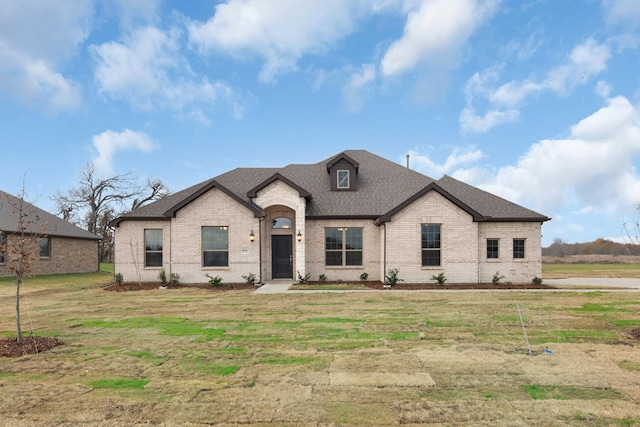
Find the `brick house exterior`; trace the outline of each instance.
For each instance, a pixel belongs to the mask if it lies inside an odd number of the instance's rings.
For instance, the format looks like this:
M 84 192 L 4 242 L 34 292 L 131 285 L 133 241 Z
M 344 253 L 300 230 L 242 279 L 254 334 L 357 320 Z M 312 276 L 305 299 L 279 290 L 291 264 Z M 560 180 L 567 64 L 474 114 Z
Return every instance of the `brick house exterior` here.
M 34 246 L 30 251 L 35 255 L 30 270 L 33 275 L 48 274 L 82 273 L 99 271 L 98 245 L 100 238 L 94 234 L 80 228 L 31 204 L 23 202 L 23 212 L 26 216 L 26 233 L 41 236 L 39 249 L 37 239 L 28 241 Z M 12 272 L 8 268 L 7 250 L 17 238 L 15 233 L 19 226 L 18 216 L 20 199 L 0 190 L 0 277 L 11 276 Z
M 294 164 L 281 168 L 239 168 L 198 184 L 116 218 L 112 223 L 115 228 L 115 269 L 127 281 L 156 281 L 162 269 L 168 278 L 173 273 L 178 274 L 182 283 L 208 282 L 207 275 L 221 277 L 225 283 L 244 282 L 243 276 L 253 273 L 260 282 L 276 279 L 294 280 L 307 274 L 315 281 L 322 274 L 329 280 L 358 281 L 365 272 L 370 280 L 384 281 L 387 270 L 397 268 L 404 283 L 427 283 L 433 275 L 444 273 L 448 283 L 487 283 L 498 272 L 507 282 L 526 283 L 541 275 L 541 225 L 550 218 L 447 176 L 436 180 L 363 150 L 349 150 L 315 164 Z

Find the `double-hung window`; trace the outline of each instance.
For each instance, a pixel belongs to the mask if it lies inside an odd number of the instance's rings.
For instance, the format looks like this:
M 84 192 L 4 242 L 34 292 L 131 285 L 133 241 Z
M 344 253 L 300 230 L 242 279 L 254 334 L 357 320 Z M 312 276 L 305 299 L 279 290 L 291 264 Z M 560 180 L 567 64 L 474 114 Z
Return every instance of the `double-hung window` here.
M 363 246 L 362 239 L 363 233 L 361 227 L 352 227 L 348 228 L 325 228 L 325 266 L 363 266 Z
M 525 239 L 513 239 L 513 258 L 516 259 L 524 259 L 525 257 Z
M 202 240 L 203 262 L 203 267 L 229 267 L 229 250 L 228 239 L 229 231 L 227 226 L 207 226 L 202 228 Z
M 486 243 L 487 259 L 498 259 L 499 257 L 499 240 L 497 239 L 487 239 Z
M 162 229 L 144 229 L 145 251 L 145 267 L 162 267 L 163 263 L 163 233 Z
M 422 266 L 424 267 L 441 266 L 441 224 L 421 224 L 421 239 L 422 261 Z

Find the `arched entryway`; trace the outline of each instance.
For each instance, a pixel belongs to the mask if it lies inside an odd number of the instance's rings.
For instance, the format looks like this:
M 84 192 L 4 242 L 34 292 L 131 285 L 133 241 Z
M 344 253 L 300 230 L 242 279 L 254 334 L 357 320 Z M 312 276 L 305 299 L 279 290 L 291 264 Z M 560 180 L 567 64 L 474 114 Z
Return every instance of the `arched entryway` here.
M 265 267 L 269 270 L 264 272 L 266 277 L 273 279 L 293 279 L 295 273 L 296 223 L 296 212 L 292 209 L 288 207 L 280 205 L 268 207 L 265 211 L 265 219 L 263 223 L 265 228 L 263 231 L 267 244 L 264 250 L 264 255 L 266 260 Z

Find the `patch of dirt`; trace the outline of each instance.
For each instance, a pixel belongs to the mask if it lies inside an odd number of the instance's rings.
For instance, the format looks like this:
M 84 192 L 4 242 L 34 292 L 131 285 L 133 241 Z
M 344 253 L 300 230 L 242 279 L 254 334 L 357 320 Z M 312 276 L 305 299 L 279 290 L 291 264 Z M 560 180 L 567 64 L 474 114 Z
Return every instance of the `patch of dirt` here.
M 213 291 L 224 291 L 248 289 L 256 289 L 255 285 L 243 283 L 230 283 L 228 284 L 224 283 L 218 286 L 207 284 L 181 284 L 174 286 L 168 286 L 164 287 L 161 283 L 124 283 L 120 284 L 112 284 L 105 287 L 104 290 L 108 291 L 121 292 L 132 291 L 155 290 L 163 291 L 168 290 L 173 290 L 189 288 L 194 288 L 207 289 Z
M 0 356 L 5 357 L 18 357 L 30 354 L 38 354 L 60 345 L 65 344 L 57 338 L 36 336 L 31 336 L 29 337 L 23 337 L 22 343 L 18 344 L 17 342 L 17 338 L 12 338 L 0 340 Z
M 635 339 L 636 340 L 640 340 L 640 328 L 635 328 L 628 332 L 630 337 Z
M 389 288 L 384 286 L 383 282 L 376 281 L 342 282 L 341 284 L 349 285 L 350 284 L 359 284 L 370 289 L 389 290 L 458 290 L 489 289 L 506 290 L 513 289 L 517 290 L 536 289 L 556 289 L 552 286 L 542 284 L 540 285 L 535 285 L 531 283 L 527 284 L 519 284 L 501 283 L 497 284 L 483 283 L 471 283 L 449 284 L 439 285 L 435 283 L 418 284 L 402 283 L 398 283 Z M 320 286 L 325 285 L 329 286 L 339 284 L 336 282 L 327 282 L 311 281 L 306 284 L 311 285 Z M 305 284 L 299 284 L 299 289 L 304 289 Z

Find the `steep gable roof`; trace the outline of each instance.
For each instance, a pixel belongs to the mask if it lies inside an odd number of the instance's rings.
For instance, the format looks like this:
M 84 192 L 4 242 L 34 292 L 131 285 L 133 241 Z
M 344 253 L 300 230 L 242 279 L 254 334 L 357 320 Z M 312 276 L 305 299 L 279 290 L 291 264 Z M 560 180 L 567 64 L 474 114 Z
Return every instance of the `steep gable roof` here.
M 128 213 L 113 221 L 114 226 L 124 220 L 149 219 L 169 219 L 178 210 L 214 186 L 224 191 L 254 211 L 258 217 L 262 210 L 252 202 L 258 191 L 276 180 L 280 180 L 298 191 L 300 196 L 307 199 L 306 217 L 310 219 L 333 218 L 367 218 L 384 222 L 390 220 L 391 216 L 429 191 L 436 191 L 472 215 L 475 221 L 545 221 L 549 218 L 484 191 L 447 176 L 437 181 L 427 176 L 364 150 L 348 150 L 314 164 L 293 164 L 280 168 L 237 168 Z M 330 177 L 326 169 L 344 158 L 358 168 L 358 191 L 342 192 L 331 191 Z
M 23 213 L 26 217 L 25 232 L 30 233 L 41 233 L 50 236 L 64 237 L 93 240 L 99 240 L 100 237 L 64 220 L 23 200 Z M 21 199 L 0 190 L 0 232 L 9 233 L 13 233 L 17 231 L 19 226 L 19 208 Z

